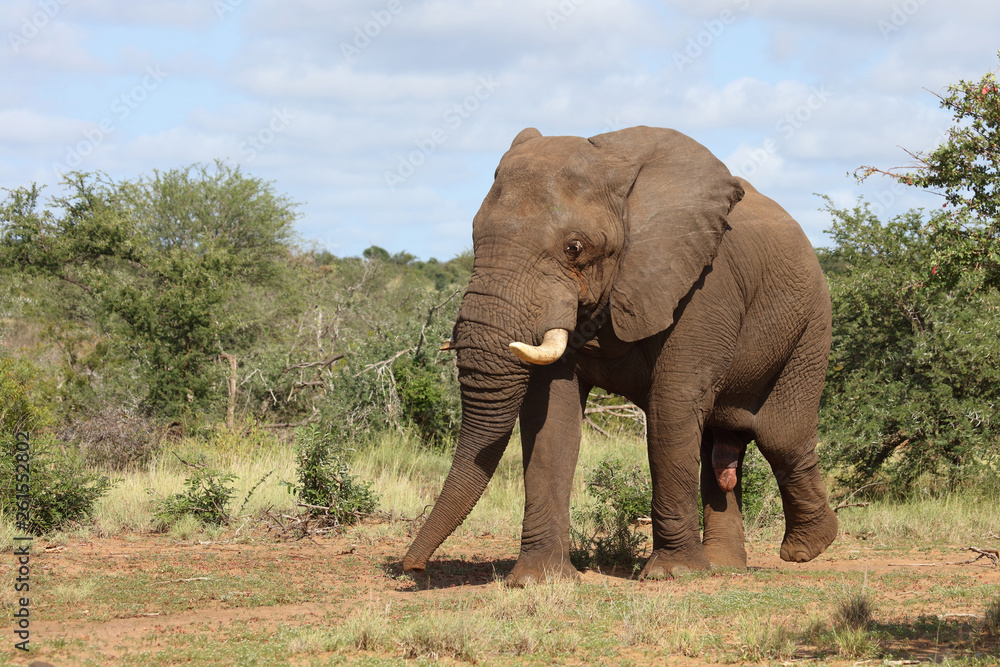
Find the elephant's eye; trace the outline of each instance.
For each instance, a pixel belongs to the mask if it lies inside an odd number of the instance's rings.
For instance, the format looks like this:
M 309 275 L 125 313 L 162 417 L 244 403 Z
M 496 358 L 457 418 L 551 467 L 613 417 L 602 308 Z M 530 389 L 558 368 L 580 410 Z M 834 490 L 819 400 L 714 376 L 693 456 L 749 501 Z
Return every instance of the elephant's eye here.
M 564 249 L 567 256 L 572 260 L 577 259 L 583 250 L 583 245 L 581 241 L 577 240 L 574 240 L 567 243 Z

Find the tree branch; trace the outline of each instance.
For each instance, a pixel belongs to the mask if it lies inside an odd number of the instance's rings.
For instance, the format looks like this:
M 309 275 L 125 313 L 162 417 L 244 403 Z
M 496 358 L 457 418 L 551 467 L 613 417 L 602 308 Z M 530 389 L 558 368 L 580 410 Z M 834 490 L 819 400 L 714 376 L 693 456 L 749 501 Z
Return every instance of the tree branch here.
M 338 353 L 339 354 L 334 354 L 328 358 L 320 361 L 306 362 L 291 365 L 282 370 L 282 374 L 295 369 L 306 368 L 311 368 L 315 367 L 326 368 L 345 357 L 345 355 Z

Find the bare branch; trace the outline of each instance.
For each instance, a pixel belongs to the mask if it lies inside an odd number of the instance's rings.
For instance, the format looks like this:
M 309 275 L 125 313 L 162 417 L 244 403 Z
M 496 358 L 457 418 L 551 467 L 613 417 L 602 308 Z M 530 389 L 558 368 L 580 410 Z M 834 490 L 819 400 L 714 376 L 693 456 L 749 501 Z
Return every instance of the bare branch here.
M 339 354 L 334 354 L 328 358 L 320 361 L 306 362 L 291 365 L 282 370 L 282 375 L 283 374 L 292 370 L 302 368 L 311 368 L 315 367 L 326 368 L 345 357 L 345 355 L 338 353 Z
M 388 366 L 389 366 L 402 356 L 408 353 L 416 351 L 416 347 L 410 347 L 398 352 L 388 359 L 370 364 L 366 365 L 363 369 L 354 375 L 355 378 L 363 374 L 372 370 L 381 370 Z
M 612 438 L 611 434 L 599 426 L 588 417 L 584 417 L 584 421 L 588 426 L 596 431 L 605 437 Z

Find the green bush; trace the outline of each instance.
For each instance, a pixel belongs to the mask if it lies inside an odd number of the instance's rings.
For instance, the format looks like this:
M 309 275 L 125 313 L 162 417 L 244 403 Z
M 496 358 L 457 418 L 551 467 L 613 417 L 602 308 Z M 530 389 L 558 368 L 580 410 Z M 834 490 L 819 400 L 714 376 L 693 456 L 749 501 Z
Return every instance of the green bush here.
M 0 360 L 0 475 L 0 513 L 13 518 L 17 516 L 19 491 L 23 492 L 27 483 L 30 506 L 28 522 L 17 527 L 21 530 L 37 535 L 64 527 L 71 523 L 85 520 L 92 515 L 96 501 L 114 485 L 108 478 L 86 469 L 75 450 L 63 446 L 48 433 L 33 434 L 49 421 L 48 412 L 39 405 L 34 394 L 37 390 L 35 370 L 29 364 L 5 358 Z M 25 471 L 19 465 L 18 454 L 24 455 L 23 449 L 18 447 L 19 434 L 26 434 L 30 455 L 30 470 L 25 478 Z
M 187 515 L 193 516 L 204 524 L 217 526 L 226 525 L 230 522 L 229 504 L 235 491 L 231 484 L 238 478 L 232 474 L 223 474 L 206 466 L 201 462 L 192 464 L 195 469 L 193 473 L 185 479 L 183 492 L 175 494 L 154 503 L 154 517 L 164 525 L 171 525 Z
M 83 462 L 73 450 L 62 450 L 57 442 L 47 436 L 31 439 L 30 480 L 30 512 L 28 525 L 19 525 L 20 529 L 35 535 L 39 535 L 63 528 L 75 522 L 83 522 L 92 516 L 96 502 L 114 485 L 111 479 L 86 468 Z M 3 446 L 3 460 L 0 465 L 0 512 L 11 517 L 16 516 L 18 486 L 16 482 L 18 471 L 15 467 L 15 438 L 6 436 Z
M 573 511 L 573 518 L 577 525 L 571 528 L 571 560 L 576 567 L 585 567 L 595 565 L 618 566 L 636 568 L 638 553 L 647 537 L 636 529 L 635 523 L 640 516 L 650 516 L 652 493 L 649 473 L 635 465 L 630 466 L 615 458 L 606 458 L 589 474 L 585 484 L 587 492 L 595 501 L 591 506 Z
M 361 483 L 351 474 L 346 450 L 335 442 L 331 434 L 319 426 L 313 425 L 297 432 L 297 483 L 284 482 L 289 492 L 297 496 L 302 503 L 313 507 L 307 509 L 324 508 L 326 514 L 333 517 L 339 524 L 348 525 L 356 523 L 362 515 L 373 513 L 378 504 L 378 497 L 368 484 Z
M 777 483 L 772 470 L 755 445 L 751 443 L 748 447 L 742 463 L 741 482 L 741 511 L 745 524 L 759 527 L 769 525 L 782 519 L 782 510 Z
M 931 224 L 916 210 L 884 222 L 877 219 L 867 205 L 860 204 L 851 211 L 827 207 L 835 219 L 830 231 L 837 244 L 832 254 L 844 264 L 828 277 L 833 308 L 833 345 L 820 419 L 823 462 L 848 490 L 870 485 L 869 490 L 904 496 L 921 489 L 947 491 L 961 486 L 995 484 L 1000 434 L 1000 420 L 996 420 L 996 405 L 1000 403 L 1000 369 L 994 361 L 1000 356 L 1000 289 L 941 280 L 925 263 L 934 250 Z
M 451 365 L 444 367 L 436 365 L 424 358 L 418 360 L 408 359 L 396 362 L 393 368 L 404 418 L 418 429 L 423 439 L 431 444 L 444 444 L 452 441 L 457 437 L 461 421 L 461 408 L 457 390 L 449 391 L 455 383 L 451 377 L 452 371 Z

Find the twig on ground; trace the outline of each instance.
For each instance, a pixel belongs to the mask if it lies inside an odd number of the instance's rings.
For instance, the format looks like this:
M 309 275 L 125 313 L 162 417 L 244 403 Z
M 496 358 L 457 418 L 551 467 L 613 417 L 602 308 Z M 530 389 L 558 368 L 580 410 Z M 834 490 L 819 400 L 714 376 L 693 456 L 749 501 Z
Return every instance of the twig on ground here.
M 981 549 L 977 547 L 969 546 L 965 549 L 980 554 L 973 561 L 978 560 L 984 557 L 988 558 L 995 567 L 1000 563 L 1000 550 L 994 549 Z
M 866 507 L 871 504 L 867 502 L 861 503 L 843 503 L 833 508 L 833 512 L 835 513 L 842 509 L 853 507 Z
M 212 580 L 208 577 L 193 577 L 195 578 L 190 578 L 171 580 L 154 582 L 159 585 L 166 584 L 187 582 L 198 581 L 205 581 Z
M 959 565 L 971 564 L 985 557 L 989 559 L 994 567 L 1000 564 L 1000 550 L 992 549 L 982 549 L 970 546 L 965 549 L 979 554 L 977 557 L 962 561 L 955 561 L 932 563 L 888 563 L 887 566 L 929 567 L 934 566 Z

